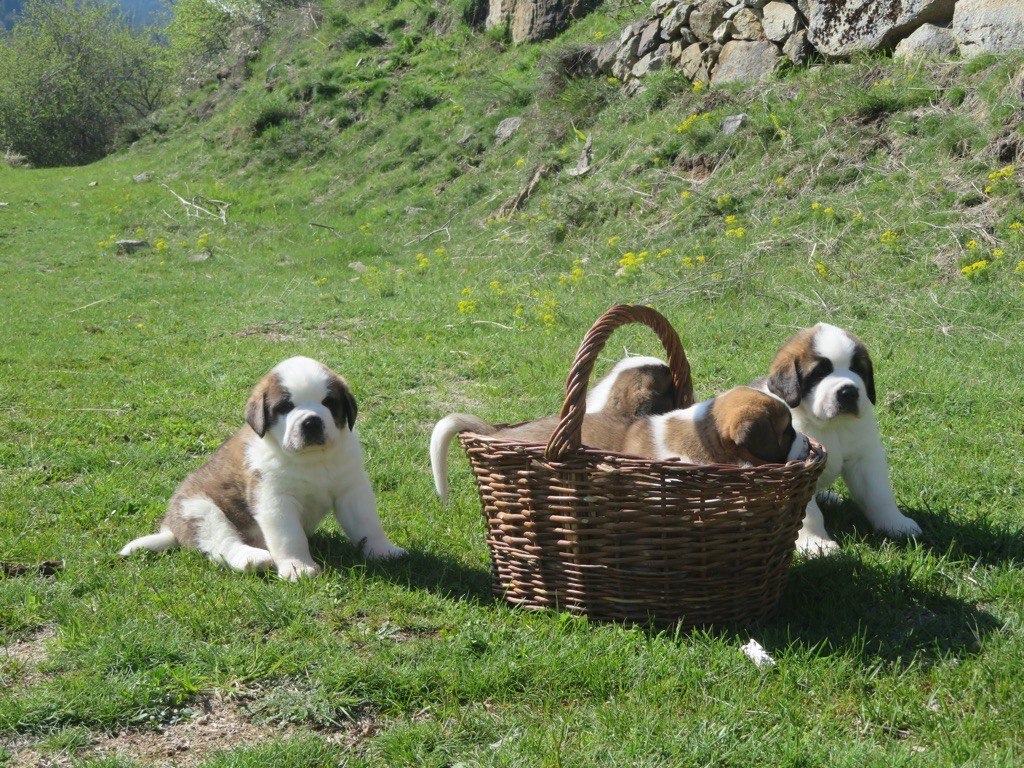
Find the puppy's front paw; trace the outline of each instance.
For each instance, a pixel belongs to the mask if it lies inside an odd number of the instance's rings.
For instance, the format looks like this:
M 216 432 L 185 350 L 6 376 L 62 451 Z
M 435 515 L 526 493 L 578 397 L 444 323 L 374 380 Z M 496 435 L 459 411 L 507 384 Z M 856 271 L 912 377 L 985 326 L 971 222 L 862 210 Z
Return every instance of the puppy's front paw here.
M 226 562 L 231 568 L 245 572 L 261 571 L 270 568 L 273 564 L 272 556 L 267 550 L 240 544 L 231 554 Z
M 364 547 L 364 553 L 366 557 L 373 559 L 391 559 L 400 557 L 407 554 L 406 550 L 393 544 L 387 540 L 374 543 L 367 542 Z
M 823 538 L 814 534 L 804 534 L 802 531 L 797 540 L 796 545 L 797 551 L 806 557 L 813 557 L 824 556 L 832 553 L 838 551 L 838 543 L 830 538 Z
M 910 518 L 903 515 L 902 514 L 885 521 L 878 526 L 878 530 L 890 536 L 901 538 L 914 537 L 919 537 L 922 533 L 922 529 L 915 521 Z
M 295 582 L 301 578 L 314 577 L 319 571 L 318 566 L 313 563 L 306 563 L 300 560 L 286 560 L 277 564 L 278 576 L 283 579 Z

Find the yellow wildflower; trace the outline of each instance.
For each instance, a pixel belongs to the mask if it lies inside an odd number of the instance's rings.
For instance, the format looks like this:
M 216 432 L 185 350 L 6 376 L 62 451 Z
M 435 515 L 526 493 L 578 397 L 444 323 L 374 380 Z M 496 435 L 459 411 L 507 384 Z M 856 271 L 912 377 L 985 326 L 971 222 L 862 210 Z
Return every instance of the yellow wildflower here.
M 980 260 L 966 266 L 961 269 L 961 273 L 966 277 L 970 278 L 984 271 L 989 266 L 990 262 L 987 260 Z

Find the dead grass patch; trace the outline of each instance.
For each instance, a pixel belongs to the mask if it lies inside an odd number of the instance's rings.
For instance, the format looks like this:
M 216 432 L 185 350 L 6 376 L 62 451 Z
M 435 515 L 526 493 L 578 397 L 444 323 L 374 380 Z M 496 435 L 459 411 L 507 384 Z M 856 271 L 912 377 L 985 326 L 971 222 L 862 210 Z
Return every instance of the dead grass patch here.
M 53 753 L 36 743 L 23 739 L 6 746 L 11 755 L 10 768 L 61 768 L 78 764 L 84 759 L 125 758 L 147 766 L 189 768 L 202 764 L 214 753 L 278 741 L 313 731 L 290 724 L 261 724 L 254 722 L 249 713 L 251 704 L 239 697 L 211 696 L 196 705 L 203 712 L 191 720 L 165 725 L 156 730 L 125 729 L 111 734 L 96 734 L 88 746 L 72 755 L 65 750 Z M 342 723 L 341 727 L 315 730 L 316 735 L 326 742 L 348 749 L 356 748 L 378 731 L 377 721 L 370 713 L 362 712 L 353 720 Z

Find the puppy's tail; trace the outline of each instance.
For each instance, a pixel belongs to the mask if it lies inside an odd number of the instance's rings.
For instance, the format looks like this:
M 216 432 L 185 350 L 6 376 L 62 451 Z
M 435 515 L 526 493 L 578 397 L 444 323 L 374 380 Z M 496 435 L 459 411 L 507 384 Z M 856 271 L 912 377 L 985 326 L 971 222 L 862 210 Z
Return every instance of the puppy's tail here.
M 132 541 L 122 548 L 119 553 L 122 556 L 127 556 L 139 550 L 144 549 L 155 551 L 161 551 L 175 547 L 180 545 L 174 534 L 167 527 L 162 527 L 157 533 L 137 538 Z
M 437 422 L 432 432 L 430 443 L 430 460 L 435 487 L 437 494 L 442 501 L 446 500 L 448 494 L 447 461 L 448 448 L 455 435 L 463 431 L 471 431 L 484 435 L 493 434 L 498 428 L 472 415 L 455 413 L 447 416 Z

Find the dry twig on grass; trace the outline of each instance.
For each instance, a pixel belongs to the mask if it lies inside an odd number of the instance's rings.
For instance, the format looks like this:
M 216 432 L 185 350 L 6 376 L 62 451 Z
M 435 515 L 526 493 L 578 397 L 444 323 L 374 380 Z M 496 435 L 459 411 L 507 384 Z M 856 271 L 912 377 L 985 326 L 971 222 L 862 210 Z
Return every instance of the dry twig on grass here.
M 220 220 L 225 226 L 227 222 L 227 211 L 231 204 L 227 202 L 208 198 L 201 196 L 194 196 L 191 200 L 187 200 L 172 190 L 168 185 L 164 184 L 163 188 L 167 189 L 185 208 L 187 216 L 191 218 L 210 218 Z

